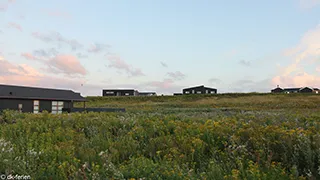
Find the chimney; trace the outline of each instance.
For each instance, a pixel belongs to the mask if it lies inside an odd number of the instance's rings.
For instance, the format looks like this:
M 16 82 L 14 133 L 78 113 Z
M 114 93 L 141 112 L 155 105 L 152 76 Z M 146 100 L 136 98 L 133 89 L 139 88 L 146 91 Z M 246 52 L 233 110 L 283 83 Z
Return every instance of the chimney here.
M 279 88 L 279 85 L 277 85 L 277 88 Z

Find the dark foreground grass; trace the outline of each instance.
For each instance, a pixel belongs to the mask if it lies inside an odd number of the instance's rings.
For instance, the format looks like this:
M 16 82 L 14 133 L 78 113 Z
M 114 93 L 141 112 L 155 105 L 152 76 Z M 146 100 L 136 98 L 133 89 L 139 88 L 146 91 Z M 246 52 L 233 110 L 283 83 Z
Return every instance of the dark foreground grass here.
M 202 96 L 150 97 L 116 97 L 112 98 L 96 97 L 89 97 L 88 107 L 125 107 L 128 111 L 124 113 L 81 113 L 54 115 L 46 113 L 38 114 L 21 114 L 14 112 L 5 112 L 0 119 L 0 173 L 29 175 L 34 179 L 128 179 L 132 178 L 139 179 L 255 179 L 320 179 L 320 161 L 320 96 L 314 95 L 298 95 L 231 94 L 227 95 Z

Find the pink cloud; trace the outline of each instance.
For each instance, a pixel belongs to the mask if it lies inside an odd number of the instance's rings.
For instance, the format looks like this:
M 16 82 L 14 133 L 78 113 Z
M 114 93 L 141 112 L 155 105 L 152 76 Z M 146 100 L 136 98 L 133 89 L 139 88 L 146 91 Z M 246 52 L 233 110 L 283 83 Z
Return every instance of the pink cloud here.
M 284 51 L 284 55 L 292 58 L 292 63 L 283 69 L 282 69 L 281 73 L 273 78 L 272 81 L 274 85 L 277 84 L 282 86 L 286 86 L 290 85 L 295 86 L 307 86 L 316 85 L 316 83 L 320 84 L 319 80 L 320 76 L 317 74 L 313 75 L 304 71 L 304 65 L 308 65 L 314 67 L 317 61 L 317 57 L 319 57 L 320 53 L 320 26 L 305 33 L 301 39 L 300 43 L 293 47 Z
M 135 68 L 128 64 L 124 61 L 118 56 L 110 56 L 108 57 L 109 63 L 109 67 L 116 68 L 116 69 L 125 71 L 129 76 L 144 76 L 144 73 L 139 68 Z
M 40 61 L 46 65 L 47 65 L 47 68 L 43 68 L 43 69 L 52 73 L 63 73 L 70 76 L 73 75 L 86 75 L 87 71 L 76 57 L 72 55 L 57 55 L 52 58 L 41 56 L 43 57 L 34 56 L 33 54 L 29 53 L 22 53 L 21 56 L 22 56 L 29 60 L 36 60 Z
M 20 31 L 22 31 L 22 27 L 18 24 L 13 22 L 9 22 L 8 25 L 9 28 L 14 28 Z
M 21 56 L 29 60 L 37 60 L 37 58 L 30 53 L 21 53 Z
M 40 73 L 37 70 L 32 67 L 25 64 L 21 64 L 19 65 L 13 64 L 3 58 L 2 59 L 0 62 L 0 83 L 6 83 L 4 84 L 13 83 L 22 83 L 30 85 L 32 85 L 44 75 Z
M 0 61 L 0 83 L 3 84 L 21 85 L 28 86 L 35 86 L 53 88 L 64 88 L 69 89 L 80 90 L 85 92 L 89 92 L 95 89 L 100 91 L 99 86 L 90 84 L 87 84 L 85 78 L 62 78 L 48 75 L 41 73 L 37 70 L 31 66 L 24 64 L 15 64 L 6 60 L 2 57 Z
M 66 74 L 73 74 L 86 75 L 87 73 L 86 69 L 82 66 L 80 62 L 75 56 L 69 55 L 59 55 L 49 60 L 47 63 L 51 69 L 52 67 L 53 69 L 54 70 L 59 71 Z
M 273 86 L 274 85 L 281 85 L 282 87 L 286 86 L 303 87 L 307 86 L 314 87 L 318 87 L 320 84 L 320 77 L 318 76 L 313 75 L 303 72 L 305 73 L 298 74 L 294 76 L 277 76 L 272 79 Z

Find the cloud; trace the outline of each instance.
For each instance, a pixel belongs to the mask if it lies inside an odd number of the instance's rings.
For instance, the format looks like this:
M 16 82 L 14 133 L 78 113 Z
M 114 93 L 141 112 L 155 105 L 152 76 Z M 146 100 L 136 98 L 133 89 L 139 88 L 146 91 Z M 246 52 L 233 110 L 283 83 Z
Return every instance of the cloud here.
M 22 31 L 22 27 L 18 24 L 13 22 L 9 22 L 8 25 L 9 28 L 13 28 L 18 30 L 21 31 Z
M 166 63 L 162 62 L 160 62 L 163 68 L 164 67 L 168 67 L 168 65 Z
M 21 56 L 29 60 L 40 60 L 38 58 L 34 56 L 30 53 L 21 53 Z
M 315 7 L 319 5 L 320 5 L 320 0 L 300 0 L 299 3 L 300 3 L 300 7 L 304 9 L 310 9 Z
M 222 82 L 220 79 L 216 78 L 212 78 L 207 81 L 211 84 L 221 84 Z
M 0 4 L 0 12 L 3 12 L 7 10 L 8 6 L 7 4 Z
M 270 92 L 271 87 L 270 89 L 271 84 L 272 84 L 270 79 L 266 79 L 258 81 L 254 81 L 246 79 L 240 79 L 242 80 L 238 80 L 227 85 L 228 89 L 227 88 L 227 92 L 244 92 L 242 93 L 249 92 Z M 221 89 L 220 92 L 222 92 Z
M 184 87 L 179 85 L 175 84 L 175 81 L 171 79 L 167 78 L 166 78 L 161 81 L 151 81 L 144 83 L 140 84 L 139 86 L 141 91 L 146 91 L 143 89 L 147 89 L 153 91 L 154 91 L 158 94 L 165 94 L 172 95 L 172 94 L 177 92 L 181 92 Z
M 58 55 L 54 48 L 49 50 L 51 51 L 37 50 L 35 54 L 41 55 L 39 56 L 29 53 L 22 53 L 21 56 L 22 56 L 29 60 L 34 60 L 39 61 L 46 65 L 46 68 L 43 68 L 43 70 L 53 73 L 60 73 L 65 74 L 70 76 L 73 75 L 86 75 L 87 71 L 76 57 L 72 55 Z
M 169 72 L 166 74 L 175 80 L 183 80 L 186 76 L 186 75 L 179 71 L 175 71 L 177 72 Z
M 48 10 L 46 13 L 50 16 L 56 17 L 67 18 L 71 18 L 71 15 L 68 13 L 63 11 L 57 10 Z
M 58 55 L 51 59 L 47 62 L 48 65 L 50 70 L 53 72 L 60 72 L 69 75 L 75 74 L 82 75 L 86 75 L 87 73 L 86 69 L 84 68 L 76 57 L 71 55 Z
M 294 76 L 277 76 L 272 79 L 272 80 L 273 85 L 280 85 L 283 87 L 290 87 L 288 86 L 297 87 L 303 87 L 307 86 L 312 87 L 318 87 L 320 84 L 320 77 L 318 76 L 312 75 L 305 72 L 301 73 L 300 73 Z
M 91 46 L 88 50 L 88 52 L 94 53 L 98 53 L 106 50 L 111 47 L 110 45 L 98 43 L 94 43 L 92 44 L 91 45 Z
M 88 56 L 84 54 L 80 53 L 77 53 L 77 57 L 80 58 L 88 58 Z
M 148 86 L 160 88 L 169 88 L 173 85 L 174 81 L 171 79 L 165 79 L 162 81 L 151 81 L 145 84 Z
M 299 43 L 295 46 L 289 49 L 287 49 L 282 53 L 286 56 L 292 59 L 292 62 L 288 66 L 281 70 L 281 73 L 275 76 L 272 80 L 274 85 L 289 86 L 298 86 L 296 87 L 305 86 L 310 86 L 320 84 L 319 80 L 320 76 L 318 75 L 313 75 L 307 72 L 305 72 L 304 67 L 307 66 L 313 67 L 316 71 L 315 63 L 319 60 L 317 59 L 320 55 L 320 26 L 319 26 L 305 33 L 302 37 Z
M 74 50 L 80 49 L 84 46 L 76 40 L 74 39 L 68 39 L 64 37 L 58 32 L 52 32 L 48 34 L 44 34 L 39 32 L 33 32 L 31 35 L 35 38 L 47 43 L 55 42 L 56 43 L 62 43 L 67 45 L 71 47 L 72 50 Z
M 320 73 L 320 66 L 316 68 L 316 71 Z
M 55 39 L 52 35 L 51 33 L 51 35 L 47 35 L 37 32 L 33 32 L 31 35 L 35 38 L 39 39 L 40 40 L 49 43 L 47 42 L 51 42 L 55 40 Z
M 36 81 L 41 77 L 44 75 L 42 74 L 32 67 L 25 64 L 18 64 L 18 65 L 10 63 L 10 62 L 6 60 L 2 57 L 2 60 L 0 60 L 0 83 L 24 83 L 31 84 Z
M 54 48 L 52 48 L 47 50 L 41 49 L 40 49 L 33 51 L 33 54 L 36 56 L 44 57 L 48 58 L 49 57 L 53 57 L 59 54 L 59 52 Z
M 8 0 L 9 3 L 15 3 L 17 1 L 15 0 Z
M 36 69 L 31 66 L 24 64 L 15 64 L 4 59 L 4 57 L 0 57 L 0 84 L 6 84 L 17 85 L 28 86 L 43 87 L 50 88 L 69 89 L 81 92 L 82 95 L 101 95 L 101 90 L 103 86 L 100 85 L 87 83 L 86 79 L 82 77 L 78 78 L 72 78 L 60 77 L 52 76 L 41 73 Z
M 240 60 L 239 63 L 240 65 L 247 66 L 247 67 L 251 66 L 251 62 L 249 61 L 244 60 Z
M 108 67 L 114 68 L 119 70 L 122 71 L 126 72 L 129 76 L 133 77 L 138 76 L 144 76 L 144 73 L 139 68 L 135 68 L 132 66 L 128 64 L 124 61 L 118 56 L 110 56 L 108 57 L 109 65 Z

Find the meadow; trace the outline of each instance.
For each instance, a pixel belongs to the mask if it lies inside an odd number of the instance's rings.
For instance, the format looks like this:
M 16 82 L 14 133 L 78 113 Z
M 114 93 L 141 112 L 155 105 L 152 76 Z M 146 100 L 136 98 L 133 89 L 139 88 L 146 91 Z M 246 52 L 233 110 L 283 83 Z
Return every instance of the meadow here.
M 112 113 L 76 113 L 55 115 L 44 112 L 40 114 L 19 113 L 11 111 L 5 111 L 0 117 L 0 174 L 11 174 L 30 175 L 32 179 L 156 179 L 167 179 L 172 180 L 191 179 L 233 179 L 262 180 L 275 179 L 279 180 L 308 179 L 320 179 L 320 95 L 313 94 L 253 94 L 230 94 L 174 96 L 136 97 L 88 97 L 87 107 L 117 107 L 126 108 L 126 112 Z M 81 103 L 75 106 L 83 107 Z

